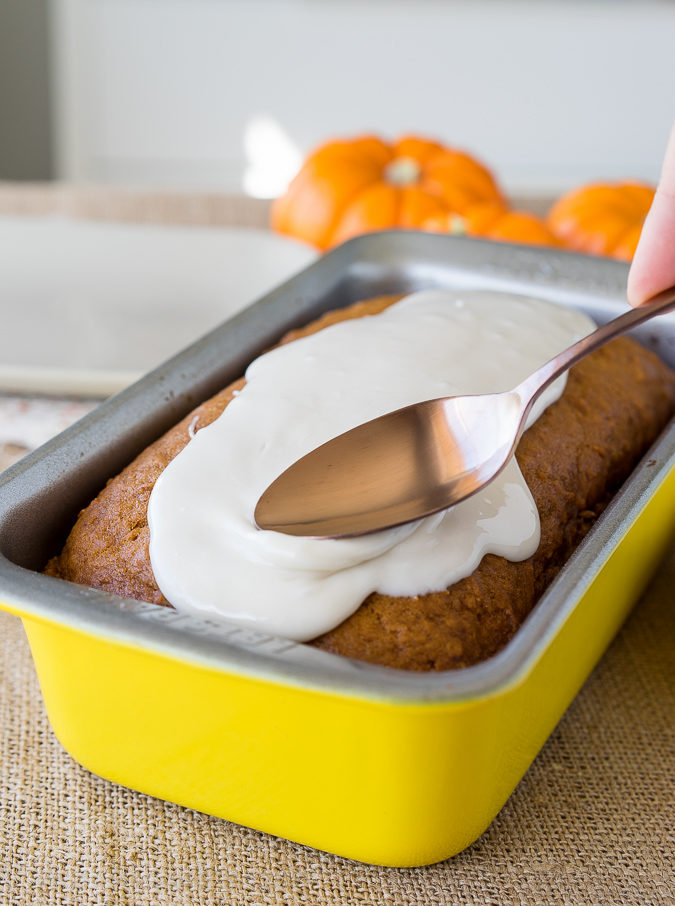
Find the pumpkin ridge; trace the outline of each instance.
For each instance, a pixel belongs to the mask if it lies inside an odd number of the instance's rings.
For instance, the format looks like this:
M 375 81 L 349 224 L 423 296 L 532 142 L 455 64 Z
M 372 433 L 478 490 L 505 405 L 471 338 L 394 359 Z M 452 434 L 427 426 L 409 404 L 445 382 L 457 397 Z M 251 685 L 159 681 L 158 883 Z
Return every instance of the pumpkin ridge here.
M 423 186 L 417 185 L 401 187 L 399 195 L 399 209 L 397 213 L 397 223 L 404 228 L 417 228 L 430 217 L 442 214 L 447 211 L 447 207 L 437 195 L 426 190 Z
M 328 248 L 356 235 L 388 228 L 393 219 L 398 213 L 400 190 L 382 182 L 378 182 L 365 187 L 343 210 L 328 238 Z
M 422 170 L 426 167 L 430 159 L 438 153 L 443 150 L 443 146 L 436 141 L 424 139 L 406 134 L 393 143 L 392 148 L 393 157 L 410 157 L 417 162 Z

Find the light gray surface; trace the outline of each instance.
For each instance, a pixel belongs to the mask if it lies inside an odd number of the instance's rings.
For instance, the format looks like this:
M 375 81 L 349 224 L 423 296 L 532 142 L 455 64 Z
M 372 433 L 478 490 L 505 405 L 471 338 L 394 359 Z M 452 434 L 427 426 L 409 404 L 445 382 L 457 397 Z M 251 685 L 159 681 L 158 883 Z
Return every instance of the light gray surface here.
M 0 332 L 0 390 L 43 391 L 53 393 L 87 392 L 102 396 L 120 389 L 315 260 L 318 253 L 307 245 L 265 230 L 241 227 L 208 227 L 93 222 L 53 215 L 44 217 L 0 216 L 0 307 L 3 313 L 3 328 Z

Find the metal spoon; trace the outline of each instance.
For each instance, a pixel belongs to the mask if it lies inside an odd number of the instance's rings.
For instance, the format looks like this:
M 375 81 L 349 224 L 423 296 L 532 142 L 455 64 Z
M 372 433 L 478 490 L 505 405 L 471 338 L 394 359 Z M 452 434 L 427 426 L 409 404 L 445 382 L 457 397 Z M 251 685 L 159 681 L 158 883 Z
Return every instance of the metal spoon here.
M 395 411 L 361 425 L 325 443 L 293 464 L 266 489 L 254 509 L 257 526 L 291 535 L 328 538 L 357 536 L 416 520 L 449 507 L 474 494 L 501 472 L 513 453 L 525 427 L 526 418 L 539 394 L 569 367 L 611 339 L 658 314 L 675 308 L 675 286 L 639 307 L 631 310 L 602 326 L 547 362 L 512 390 L 500 393 L 442 398 L 418 403 Z

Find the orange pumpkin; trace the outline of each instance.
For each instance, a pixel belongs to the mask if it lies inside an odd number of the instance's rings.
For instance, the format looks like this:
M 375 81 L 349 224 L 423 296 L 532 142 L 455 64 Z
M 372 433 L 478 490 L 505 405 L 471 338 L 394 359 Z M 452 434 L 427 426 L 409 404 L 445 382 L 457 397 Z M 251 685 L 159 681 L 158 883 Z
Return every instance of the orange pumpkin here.
M 455 214 L 437 215 L 426 220 L 422 225 L 424 229 L 439 232 L 447 232 L 500 241 L 547 246 L 558 246 L 562 244 L 542 219 L 529 212 L 523 211 L 511 211 L 503 204 L 495 202 L 472 206 L 463 215 Z
M 373 135 L 326 143 L 310 154 L 285 193 L 272 204 L 271 225 L 277 231 L 304 240 L 324 250 L 361 233 L 390 228 L 416 228 L 433 215 L 450 212 L 463 213 L 480 202 L 503 202 L 501 191 L 490 172 L 472 156 L 427 139 L 409 136 L 389 144 Z
M 547 216 L 547 222 L 550 228 L 568 248 L 591 254 L 608 256 L 627 261 L 632 260 L 646 215 L 654 197 L 654 188 L 646 184 L 631 182 L 617 183 L 596 183 L 581 187 L 561 197 L 550 210 Z

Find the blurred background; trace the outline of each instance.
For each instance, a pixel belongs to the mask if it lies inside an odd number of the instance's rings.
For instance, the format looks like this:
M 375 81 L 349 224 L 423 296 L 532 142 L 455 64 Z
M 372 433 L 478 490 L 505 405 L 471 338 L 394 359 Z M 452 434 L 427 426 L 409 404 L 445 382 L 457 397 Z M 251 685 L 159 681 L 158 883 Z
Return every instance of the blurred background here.
M 281 192 L 308 150 L 327 138 L 368 131 L 392 138 L 410 130 L 473 152 L 496 172 L 508 192 L 521 196 L 551 196 L 594 178 L 656 180 L 670 124 L 675 116 L 673 46 L 675 35 L 674 2 L 467 0 L 1 0 L 0 11 L 0 180 L 66 180 L 81 183 L 219 191 L 269 198 Z
M 412 133 L 467 152 L 489 167 L 508 199 L 494 191 L 450 209 L 440 225 L 415 218 L 413 226 L 500 240 L 559 246 L 629 260 L 651 199 L 675 108 L 675 3 L 664 0 L 472 0 L 0 0 L 0 304 L 4 317 L 0 340 L 0 446 L 10 443 L 13 456 L 40 442 L 82 410 L 45 408 L 41 399 L 27 407 L 27 395 L 97 399 L 116 391 L 305 266 L 344 235 L 317 237 L 305 228 L 317 209 L 316 197 L 293 199 L 288 223 L 270 225 L 270 200 L 282 194 L 305 158 L 318 144 L 371 132 L 389 141 Z M 614 187 L 598 201 L 593 194 L 552 220 L 552 203 L 587 183 L 627 180 L 648 183 L 638 188 Z M 460 169 L 447 191 L 471 194 L 475 176 Z M 312 191 L 341 185 L 341 165 L 335 165 L 329 181 L 314 181 Z M 400 177 L 386 169 L 380 180 L 387 193 Z M 409 175 L 411 158 L 395 158 Z M 340 201 L 328 217 L 342 217 Z M 382 228 L 377 216 L 364 227 Z

